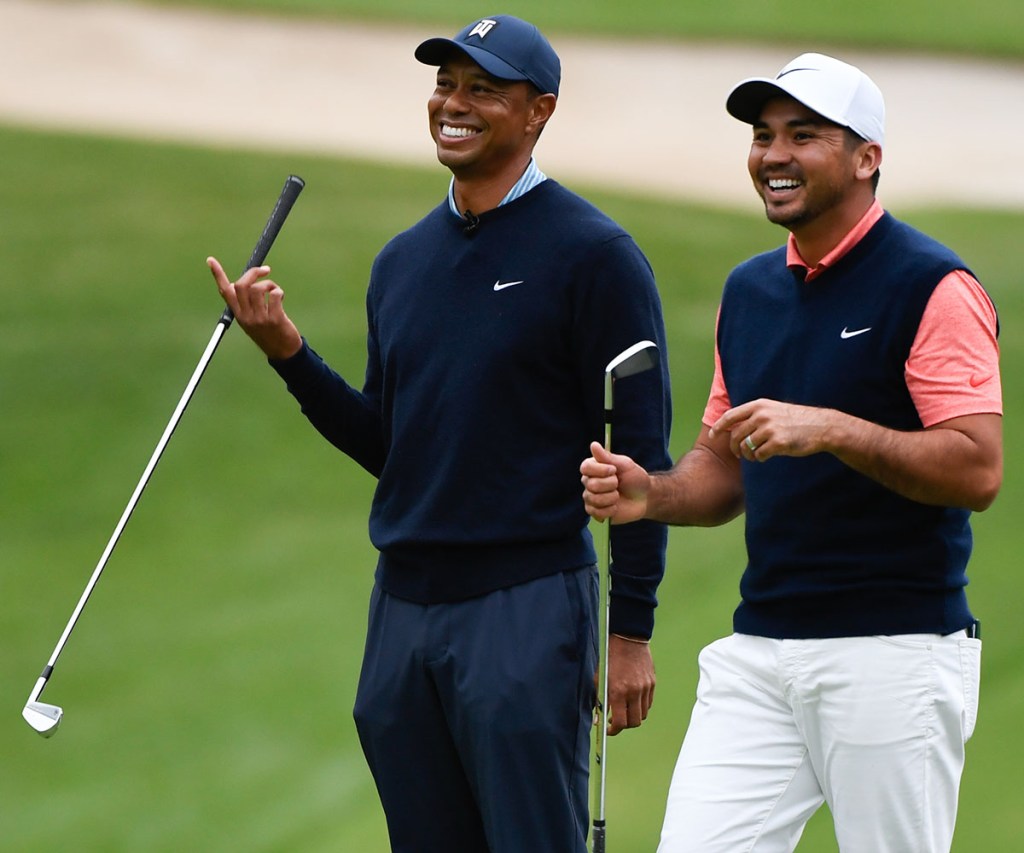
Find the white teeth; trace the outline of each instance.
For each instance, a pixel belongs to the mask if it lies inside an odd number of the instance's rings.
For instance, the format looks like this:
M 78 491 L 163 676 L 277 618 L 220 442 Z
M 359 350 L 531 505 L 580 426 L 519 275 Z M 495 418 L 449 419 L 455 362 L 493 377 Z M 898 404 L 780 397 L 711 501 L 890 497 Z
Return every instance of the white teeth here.
M 463 127 L 454 127 L 447 125 L 442 125 L 440 131 L 442 136 L 461 138 L 470 136 L 478 132 L 475 129 Z
M 768 185 L 772 190 L 794 189 L 800 186 L 800 182 L 794 179 L 771 179 L 768 181 Z

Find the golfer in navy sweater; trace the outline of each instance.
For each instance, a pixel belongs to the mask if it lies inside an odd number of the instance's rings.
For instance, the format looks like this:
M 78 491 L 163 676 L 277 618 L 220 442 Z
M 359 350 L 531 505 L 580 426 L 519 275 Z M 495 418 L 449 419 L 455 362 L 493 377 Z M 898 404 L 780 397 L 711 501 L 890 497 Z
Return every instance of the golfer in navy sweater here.
M 809 817 L 827 801 L 842 853 L 936 853 L 950 848 L 966 742 L 976 722 L 981 641 L 963 589 L 972 542 L 968 516 L 993 502 L 1002 477 L 1001 401 L 995 308 L 956 254 L 884 212 L 874 196 L 884 144 L 884 107 L 880 91 L 862 71 L 829 57 L 806 53 L 773 78 L 742 81 L 727 98 L 728 112 L 754 127 L 748 167 L 769 219 L 791 231 L 787 246 L 742 263 L 727 279 L 720 307 L 714 380 L 697 443 L 669 472 L 651 475 L 627 456 L 608 455 L 596 443 L 582 467 L 589 513 L 623 523 L 643 517 L 681 525 L 718 525 L 746 511 L 747 563 L 732 635 L 709 645 L 701 654 L 697 699 L 671 784 L 660 850 L 664 853 L 763 853 L 793 850 Z
M 370 537 L 380 553 L 354 718 L 384 808 L 393 850 L 447 853 L 581 853 L 586 850 L 589 744 L 595 695 L 597 582 L 595 552 L 579 496 L 578 461 L 603 430 L 603 368 L 616 354 L 641 339 L 665 343 L 661 308 L 649 263 L 628 235 L 597 209 L 542 174 L 531 155 L 556 102 L 560 76 L 559 58 L 537 28 L 511 16 L 475 20 L 452 39 L 435 38 L 418 45 L 416 59 L 439 68 L 427 111 L 438 158 L 453 174 L 447 199 L 383 249 L 372 267 L 368 295 L 368 361 L 361 391 L 347 384 L 311 349 L 282 310 L 282 291 L 262 266 L 231 283 L 215 259 L 209 260 L 221 293 L 243 327 L 270 359 L 311 422 L 327 439 L 379 479 L 370 516 Z M 654 697 L 654 672 L 648 646 L 667 536 L 664 524 L 615 531 L 610 623 L 610 731 L 641 725 Z M 667 372 L 661 368 L 621 383 L 616 402 L 616 442 L 652 467 L 666 467 L 670 405 Z M 522 449 L 514 471 L 496 465 L 513 443 Z

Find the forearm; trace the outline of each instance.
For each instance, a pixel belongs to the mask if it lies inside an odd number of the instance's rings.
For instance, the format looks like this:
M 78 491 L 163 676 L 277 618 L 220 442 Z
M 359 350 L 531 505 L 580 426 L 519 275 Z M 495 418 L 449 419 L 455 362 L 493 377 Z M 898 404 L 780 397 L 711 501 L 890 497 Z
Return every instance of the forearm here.
M 822 435 L 821 449 L 832 454 L 845 464 L 902 496 L 923 504 L 966 508 L 976 511 L 986 510 L 998 493 L 1002 477 L 1001 418 L 996 415 L 978 415 L 956 418 L 926 430 L 903 432 L 886 428 L 830 409 Z
M 724 524 L 742 513 L 744 508 L 744 497 L 738 461 L 727 455 L 723 456 L 721 448 L 714 447 L 705 428 L 699 440 L 690 451 L 680 458 L 671 470 L 651 475 L 645 517 L 672 525 L 709 527 Z
M 379 408 L 363 394 L 351 387 L 337 374 L 326 365 L 314 351 L 304 345 L 297 354 L 290 359 L 282 361 L 271 360 L 271 365 L 285 381 L 289 391 L 300 403 L 303 413 L 323 437 L 375 476 L 379 476 L 383 466 L 385 454 L 382 423 Z
M 634 524 L 610 526 L 609 532 L 612 546 L 610 612 L 609 623 L 612 632 L 635 637 L 650 638 L 653 632 L 655 608 L 657 604 L 657 590 L 664 574 L 667 543 L 667 528 L 662 524 L 640 521 Z

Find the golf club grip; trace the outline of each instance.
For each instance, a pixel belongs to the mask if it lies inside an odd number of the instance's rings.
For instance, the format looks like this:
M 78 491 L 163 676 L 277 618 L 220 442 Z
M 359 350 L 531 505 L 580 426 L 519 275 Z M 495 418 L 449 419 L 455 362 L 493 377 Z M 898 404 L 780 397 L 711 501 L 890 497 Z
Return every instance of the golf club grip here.
M 293 205 L 304 187 L 304 181 L 298 176 L 290 175 L 287 179 L 262 233 L 254 249 L 245 270 L 262 264 L 270 250 Z
M 262 265 L 294 204 L 305 185 L 303 179 L 295 175 L 289 175 L 260 237 L 255 246 L 247 264 L 245 270 Z M 227 326 L 233 321 L 234 315 L 230 308 L 225 308 L 220 321 Z
M 592 847 L 592 853 L 605 853 L 606 849 L 606 829 L 603 824 L 599 826 L 595 820 L 592 835 L 593 842 Z

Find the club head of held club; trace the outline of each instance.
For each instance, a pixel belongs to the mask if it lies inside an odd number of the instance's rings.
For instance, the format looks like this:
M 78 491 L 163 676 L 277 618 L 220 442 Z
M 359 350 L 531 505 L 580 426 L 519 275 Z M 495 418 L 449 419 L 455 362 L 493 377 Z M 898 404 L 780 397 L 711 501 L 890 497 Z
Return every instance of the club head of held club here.
M 28 701 L 23 710 L 23 717 L 33 729 L 43 737 L 50 737 L 57 731 L 63 716 L 63 709 L 54 705 L 36 701 Z
M 614 381 L 641 373 L 653 368 L 659 363 L 659 351 L 656 344 L 648 339 L 637 343 L 626 349 L 610 361 L 605 370 L 605 409 L 610 412 L 613 406 L 612 386 Z
M 606 372 L 616 379 L 627 377 L 648 370 L 658 364 L 658 349 L 656 344 L 649 340 L 643 340 L 626 349 L 614 358 L 606 367 Z

